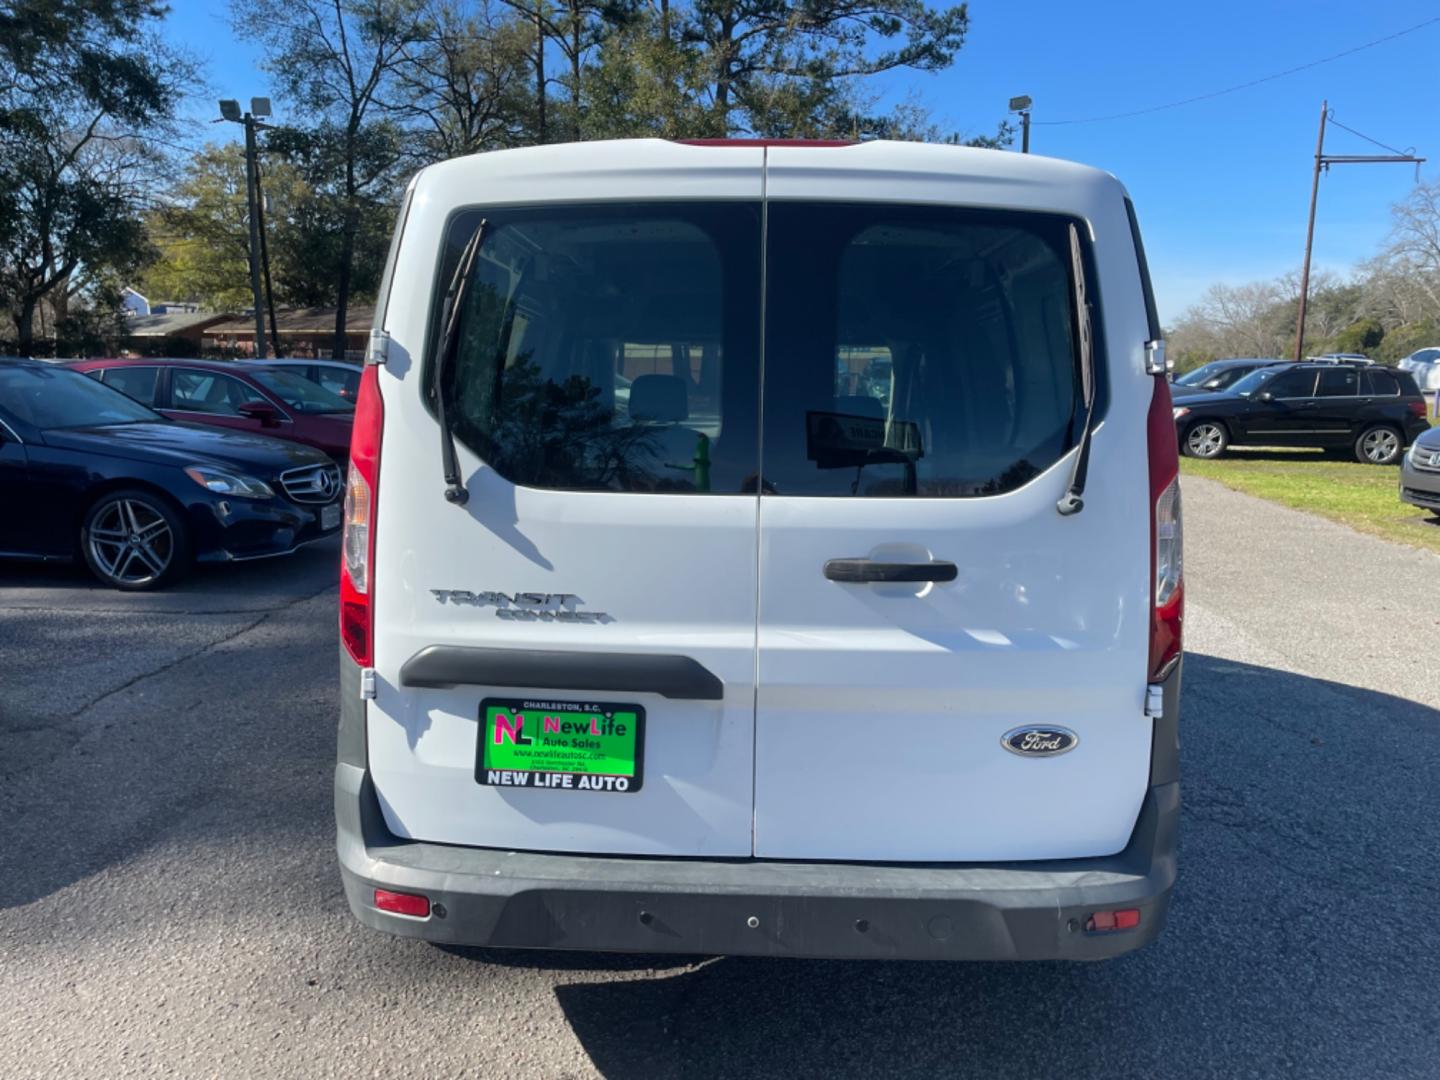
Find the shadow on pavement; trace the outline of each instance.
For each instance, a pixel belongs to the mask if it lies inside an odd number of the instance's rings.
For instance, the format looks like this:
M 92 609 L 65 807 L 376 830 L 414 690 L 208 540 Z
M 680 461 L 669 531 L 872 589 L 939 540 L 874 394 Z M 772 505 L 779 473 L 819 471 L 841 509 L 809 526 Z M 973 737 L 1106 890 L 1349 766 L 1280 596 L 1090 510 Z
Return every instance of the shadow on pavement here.
M 559 950 L 504 949 L 446 945 L 435 945 L 439 951 L 465 961 L 510 968 L 555 972 L 612 972 L 665 971 L 683 968 L 707 959 L 703 957 L 663 954 L 592 953 Z
M 1432 1075 L 1436 1048 L 1434 979 L 1440 936 L 1433 913 L 1440 890 L 1440 804 L 1433 779 L 1440 767 L 1440 712 L 1407 700 L 1272 669 L 1193 654 L 1186 659 L 1182 730 L 1185 803 L 1180 878 L 1168 929 L 1152 947 L 1110 963 L 1031 965 L 819 962 L 726 958 L 671 976 L 623 981 L 577 981 L 557 987 L 558 1002 L 596 1067 L 607 1077 L 836 1076 L 1319 1076 Z

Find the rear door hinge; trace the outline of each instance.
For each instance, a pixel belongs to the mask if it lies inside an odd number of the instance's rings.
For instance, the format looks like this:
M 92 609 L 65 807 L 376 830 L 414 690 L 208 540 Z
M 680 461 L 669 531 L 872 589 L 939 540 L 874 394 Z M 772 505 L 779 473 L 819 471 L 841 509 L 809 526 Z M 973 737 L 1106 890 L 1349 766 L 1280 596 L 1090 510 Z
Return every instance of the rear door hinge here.
M 1163 718 L 1164 710 L 1164 693 L 1162 684 L 1147 684 L 1145 707 L 1145 716 L 1158 719 Z
M 1145 361 L 1145 372 L 1150 375 L 1167 375 L 1174 371 L 1174 360 L 1172 356 L 1167 355 L 1166 342 L 1162 339 L 1153 339 L 1144 343 Z
M 388 332 L 380 329 L 371 329 L 365 357 L 365 364 L 385 364 L 388 359 L 388 352 L 390 341 L 390 336 Z
M 360 670 L 360 696 L 362 700 L 373 700 L 376 696 L 375 668 L 366 667 Z

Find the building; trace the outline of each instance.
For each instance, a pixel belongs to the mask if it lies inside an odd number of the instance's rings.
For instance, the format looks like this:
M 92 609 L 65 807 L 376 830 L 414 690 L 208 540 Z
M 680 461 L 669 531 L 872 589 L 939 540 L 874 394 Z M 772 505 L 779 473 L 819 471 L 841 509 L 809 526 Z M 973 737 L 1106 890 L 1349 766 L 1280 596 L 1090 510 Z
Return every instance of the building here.
M 276 320 L 281 353 L 287 357 L 313 357 L 326 358 L 332 357 L 336 310 L 332 308 L 307 308 L 277 311 Z M 253 316 L 237 317 L 232 315 L 204 330 L 202 345 L 208 355 L 253 356 L 255 331 Z M 346 359 L 363 360 L 374 317 L 374 305 L 352 305 L 347 310 L 346 331 Z M 266 336 L 268 341 L 272 331 L 266 318 Z
M 234 316 L 228 313 L 180 312 L 168 311 L 164 313 L 132 314 L 126 318 L 124 335 L 118 344 L 122 350 L 148 356 L 199 356 L 204 346 L 203 337 L 209 327 L 232 320 Z

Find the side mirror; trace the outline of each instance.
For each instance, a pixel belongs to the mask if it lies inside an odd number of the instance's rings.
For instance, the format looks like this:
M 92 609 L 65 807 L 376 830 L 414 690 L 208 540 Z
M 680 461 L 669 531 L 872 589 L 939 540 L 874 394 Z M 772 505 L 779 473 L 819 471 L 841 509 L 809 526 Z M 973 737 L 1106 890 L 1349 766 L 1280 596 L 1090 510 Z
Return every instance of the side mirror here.
M 1275 400 L 1274 395 L 1268 391 L 1262 391 L 1256 395 L 1256 401 L 1264 403 L 1270 403 Z
M 260 421 L 262 426 L 269 427 L 278 425 L 278 413 L 274 406 L 267 402 L 258 400 L 243 403 L 238 407 L 238 411 L 241 415 L 251 419 Z

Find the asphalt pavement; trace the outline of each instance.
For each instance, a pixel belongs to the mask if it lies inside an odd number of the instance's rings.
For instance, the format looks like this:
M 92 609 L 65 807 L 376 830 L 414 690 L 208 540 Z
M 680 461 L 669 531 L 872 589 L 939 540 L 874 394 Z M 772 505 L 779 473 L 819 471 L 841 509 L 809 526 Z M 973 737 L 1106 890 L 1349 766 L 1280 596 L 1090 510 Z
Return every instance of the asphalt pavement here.
M 1181 875 L 1169 928 L 1154 946 L 1113 963 L 1005 965 L 884 964 L 448 950 L 370 933 L 348 916 L 334 863 L 330 786 L 336 713 L 333 543 L 285 560 L 205 570 L 176 591 L 153 597 L 96 589 L 79 572 L 0 565 L 0 1074 L 10 1077 L 230 1076 L 747 1077 L 753 1076 L 1168 1077 L 1434 1077 L 1440 1073 L 1440 784 L 1440 559 L 1195 480 L 1186 480 L 1188 640 L 1182 718 L 1184 805 Z

